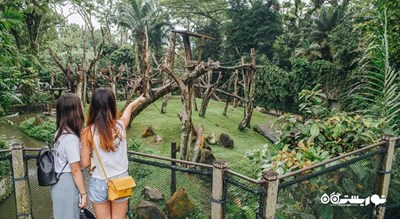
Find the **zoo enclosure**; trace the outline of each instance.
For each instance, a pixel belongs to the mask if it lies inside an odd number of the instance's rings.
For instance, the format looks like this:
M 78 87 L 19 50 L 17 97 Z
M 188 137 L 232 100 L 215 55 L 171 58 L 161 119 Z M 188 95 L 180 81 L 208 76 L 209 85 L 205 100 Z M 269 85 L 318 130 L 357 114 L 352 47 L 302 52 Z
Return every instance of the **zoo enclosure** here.
M 375 193 L 389 198 L 386 205 L 371 206 L 349 211 L 353 215 L 370 215 L 369 218 L 384 218 L 385 210 L 400 208 L 400 201 L 388 197 L 389 183 L 397 177 L 389 178 L 394 170 L 399 170 L 399 137 L 393 138 L 387 138 L 376 144 L 368 146 L 284 175 L 279 175 L 273 171 L 264 171 L 260 180 L 253 179 L 228 169 L 227 163 L 223 161 L 217 161 L 211 165 L 178 160 L 174 158 L 174 152 L 171 158 L 129 151 L 129 173 L 137 180 L 137 186 L 130 202 L 128 214 L 129 218 L 134 218 L 134 205 L 142 199 L 141 191 L 146 187 L 157 188 L 163 195 L 165 200 L 154 204 L 161 208 L 165 203 L 166 199 L 170 198 L 177 188 L 185 188 L 189 198 L 194 203 L 194 209 L 190 214 L 190 218 L 273 218 L 292 218 L 294 214 L 285 210 L 285 205 L 292 199 L 294 205 L 300 205 L 304 207 L 304 211 L 317 217 L 322 216 L 317 210 L 328 206 L 310 206 L 309 202 L 318 203 L 321 196 L 320 189 L 313 190 L 313 185 L 322 188 L 321 184 L 328 184 L 332 177 L 340 174 L 341 182 L 350 180 L 353 167 L 366 164 L 372 172 L 365 177 L 369 180 L 353 179 L 354 186 L 363 186 L 365 194 L 371 195 Z M 25 148 L 20 144 L 13 144 L 10 150 L 0 150 L 0 166 L 10 166 L 8 177 L 2 177 L 1 182 L 10 186 L 14 191 L 14 205 L 6 212 L 2 212 L 0 218 L 51 218 L 51 200 L 49 187 L 39 187 L 37 183 L 36 170 L 37 148 Z M 332 186 L 321 190 L 335 192 L 331 190 L 349 186 L 336 182 L 334 187 Z M 338 210 L 338 208 L 328 208 L 332 215 L 342 215 L 346 213 Z M 397 152 L 397 158 L 394 163 L 394 168 L 390 167 Z M 6 190 L 8 186 L 0 186 L 1 190 Z M 172 143 L 171 152 L 175 151 Z M 85 179 L 89 179 L 87 171 Z M 302 200 L 304 196 L 308 200 Z

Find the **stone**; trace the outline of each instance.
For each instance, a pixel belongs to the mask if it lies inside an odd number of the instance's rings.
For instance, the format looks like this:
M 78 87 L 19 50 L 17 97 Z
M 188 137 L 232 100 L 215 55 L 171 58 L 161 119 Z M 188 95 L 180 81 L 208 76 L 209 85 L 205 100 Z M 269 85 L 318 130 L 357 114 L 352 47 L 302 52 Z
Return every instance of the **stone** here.
M 143 196 L 145 200 L 154 201 L 160 201 L 164 199 L 164 196 L 162 192 L 161 192 L 157 189 L 147 186 L 145 186 L 141 193 Z
M 189 198 L 187 192 L 184 188 L 180 188 L 176 190 L 176 191 L 171 197 L 171 198 L 166 201 L 165 206 L 165 211 L 168 217 L 171 218 L 184 218 L 194 211 L 194 206 L 192 202 Z
M 165 215 L 157 206 L 152 203 L 148 201 L 141 200 L 135 207 L 134 210 L 136 215 L 138 219 L 164 219 L 165 217 Z
M 225 133 L 221 133 L 219 140 L 219 144 L 224 147 L 226 148 L 233 149 L 234 145 L 234 141 L 233 140 L 229 135 Z
M 199 163 L 200 161 L 200 163 L 209 164 L 211 165 L 215 160 L 216 162 L 216 159 L 210 150 L 206 149 L 203 149 L 201 152 Z
M 146 129 L 142 134 L 142 138 L 144 138 L 155 135 L 155 134 L 154 130 L 152 126 L 147 127 Z
M 206 137 L 206 141 L 211 145 L 215 145 L 217 142 L 216 137 L 214 133 L 212 133 Z
M 154 143 L 158 143 L 162 141 L 164 139 L 159 135 L 157 134 L 154 140 Z

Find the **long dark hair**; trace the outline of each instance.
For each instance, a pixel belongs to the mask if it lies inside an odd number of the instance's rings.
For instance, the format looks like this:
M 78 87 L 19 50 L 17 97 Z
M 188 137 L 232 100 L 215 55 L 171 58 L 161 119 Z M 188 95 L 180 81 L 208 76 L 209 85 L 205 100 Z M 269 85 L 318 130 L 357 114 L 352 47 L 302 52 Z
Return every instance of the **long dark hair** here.
M 80 135 L 84 120 L 83 110 L 80 98 L 76 94 L 70 93 L 66 93 L 60 97 L 57 101 L 56 112 L 56 119 L 57 133 L 54 142 L 56 142 L 61 135 L 65 131 L 69 133 L 73 132 L 75 134 L 80 138 Z
M 116 100 L 114 93 L 111 89 L 107 88 L 97 88 L 91 98 L 91 103 L 89 109 L 89 117 L 87 121 L 87 126 L 89 127 L 92 125 L 94 125 L 100 136 L 100 140 L 101 148 L 106 151 L 115 151 L 114 138 L 113 134 L 117 134 L 119 138 L 120 137 L 117 129 L 116 128 L 117 113 Z

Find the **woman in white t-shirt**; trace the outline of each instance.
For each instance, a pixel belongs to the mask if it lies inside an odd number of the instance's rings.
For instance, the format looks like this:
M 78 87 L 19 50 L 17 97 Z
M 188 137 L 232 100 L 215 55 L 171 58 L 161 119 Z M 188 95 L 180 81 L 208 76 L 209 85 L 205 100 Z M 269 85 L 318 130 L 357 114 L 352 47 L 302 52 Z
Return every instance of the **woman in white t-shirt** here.
M 105 176 L 100 167 L 100 163 L 96 153 L 92 153 L 95 146 L 99 153 L 100 159 L 109 178 L 118 178 L 128 175 L 128 162 L 126 138 L 126 129 L 130 120 L 132 110 L 141 102 L 146 99 L 142 96 L 129 104 L 121 117 L 117 120 L 117 112 L 115 95 L 111 89 L 107 88 L 99 88 L 94 91 L 89 109 L 89 115 L 86 128 L 82 131 L 82 166 L 87 167 L 91 165 L 95 167 L 92 171 L 89 187 L 89 199 L 92 201 L 97 219 L 107 218 L 118 219 L 126 218 L 126 214 L 128 202 L 128 198 L 118 199 L 112 202 L 108 201 L 108 189 Z
M 54 219 L 63 219 L 67 218 L 72 219 L 79 219 L 80 215 L 80 208 L 83 208 L 87 206 L 87 196 L 80 164 L 81 157 L 80 154 L 80 135 L 84 119 L 81 101 L 77 95 L 70 93 L 62 95 L 57 101 L 56 112 L 56 122 L 57 130 L 54 141 L 55 161 L 55 171 L 60 177 L 58 182 L 51 187 L 51 194 L 53 205 L 53 215 Z

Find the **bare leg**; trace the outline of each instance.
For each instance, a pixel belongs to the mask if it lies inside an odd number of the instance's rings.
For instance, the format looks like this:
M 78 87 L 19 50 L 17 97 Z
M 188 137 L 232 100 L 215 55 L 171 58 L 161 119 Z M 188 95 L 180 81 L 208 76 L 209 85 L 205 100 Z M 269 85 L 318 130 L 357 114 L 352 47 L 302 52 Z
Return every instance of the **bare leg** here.
M 93 203 L 93 205 L 95 213 L 97 219 L 111 219 L 111 203 L 108 201 L 101 203 Z
M 123 202 L 111 202 L 111 207 L 112 219 L 126 219 L 126 215 L 128 203 L 128 200 L 127 200 Z

